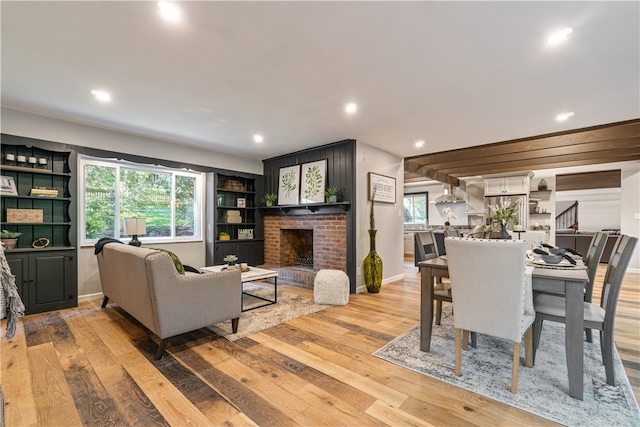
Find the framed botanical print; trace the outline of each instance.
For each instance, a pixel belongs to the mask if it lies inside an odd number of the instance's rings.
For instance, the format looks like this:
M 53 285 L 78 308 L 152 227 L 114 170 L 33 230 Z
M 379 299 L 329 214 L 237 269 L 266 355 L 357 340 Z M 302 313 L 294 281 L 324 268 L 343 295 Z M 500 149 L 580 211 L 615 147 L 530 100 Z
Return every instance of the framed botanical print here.
M 302 204 L 324 202 L 325 181 L 326 171 L 326 160 L 316 161 L 317 162 L 306 163 L 302 165 L 301 176 L 301 187 L 300 198 Z
M 278 198 L 278 205 L 290 205 L 299 203 L 299 187 L 300 165 L 290 166 L 291 167 L 280 168 L 279 175 Z

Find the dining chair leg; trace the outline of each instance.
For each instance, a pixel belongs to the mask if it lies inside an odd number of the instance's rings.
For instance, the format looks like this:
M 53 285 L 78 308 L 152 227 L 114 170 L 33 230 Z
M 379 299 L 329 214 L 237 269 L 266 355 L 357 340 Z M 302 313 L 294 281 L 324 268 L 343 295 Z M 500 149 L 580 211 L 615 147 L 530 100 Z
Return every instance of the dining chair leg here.
M 536 353 L 539 345 L 542 328 L 543 322 L 542 316 L 536 315 L 536 318 L 532 326 L 533 331 L 532 332 L 533 336 L 532 355 L 533 358 L 532 363 L 535 364 Z
M 525 346 L 525 365 L 528 367 L 533 367 L 533 330 L 532 326 L 527 329 L 524 336 Z
M 587 342 L 592 343 L 592 330 L 588 328 L 585 328 L 586 340 Z
M 511 392 L 515 394 L 517 391 L 518 373 L 519 363 L 520 343 L 515 341 L 514 346 L 513 360 L 512 373 L 512 379 Z
M 442 300 L 436 300 L 436 313 L 435 324 L 437 325 L 441 325 L 442 307 Z
M 604 335 L 602 340 L 603 344 L 601 349 L 603 361 L 605 366 L 606 380 L 608 385 L 615 386 L 615 374 L 613 360 L 613 334 L 606 331 L 601 331 L 601 335 Z
M 463 330 L 462 347 L 465 351 L 468 350 L 469 335 L 469 331 L 467 330 Z
M 456 361 L 455 372 L 457 376 L 461 376 L 461 330 L 456 328 L 455 331 L 455 337 L 456 357 Z

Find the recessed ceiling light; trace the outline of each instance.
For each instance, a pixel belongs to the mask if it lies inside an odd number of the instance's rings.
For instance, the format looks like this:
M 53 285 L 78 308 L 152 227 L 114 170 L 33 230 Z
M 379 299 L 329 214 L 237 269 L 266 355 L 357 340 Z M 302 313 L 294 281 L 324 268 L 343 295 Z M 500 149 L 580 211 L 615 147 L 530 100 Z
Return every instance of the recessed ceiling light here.
M 180 21 L 181 17 L 181 12 L 179 8 L 173 3 L 168 1 L 158 1 L 157 5 L 160 10 L 161 16 L 166 20 L 172 22 L 176 22 Z
M 252 136 L 254 137 L 253 138 L 254 142 L 258 143 L 262 143 L 264 139 L 262 135 L 256 134 Z
M 415 142 L 415 147 L 420 148 L 424 146 L 425 142 L 424 140 L 420 140 Z
M 567 113 L 562 113 L 557 115 L 556 118 L 557 121 L 565 121 L 567 120 L 574 115 L 574 112 L 565 112 Z
M 110 94 L 104 91 L 98 90 L 92 90 L 91 92 L 97 100 L 104 102 L 107 102 L 111 100 L 111 98 Z
M 562 42 L 566 41 L 567 37 L 573 32 L 572 28 L 565 28 L 563 29 L 553 33 L 547 37 L 547 45 L 551 46 L 555 46 L 562 43 Z
M 356 103 L 348 103 L 345 107 L 345 112 L 346 112 L 350 114 L 356 113 L 358 109 L 358 107 Z

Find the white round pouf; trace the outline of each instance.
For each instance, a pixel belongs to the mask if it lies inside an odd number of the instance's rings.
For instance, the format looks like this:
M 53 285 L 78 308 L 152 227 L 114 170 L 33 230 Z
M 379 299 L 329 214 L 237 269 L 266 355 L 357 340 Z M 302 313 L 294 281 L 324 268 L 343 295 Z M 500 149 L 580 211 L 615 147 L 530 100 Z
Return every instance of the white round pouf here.
M 320 270 L 316 275 L 314 283 L 314 300 L 316 304 L 337 305 L 346 305 L 349 300 L 349 279 L 345 272 L 337 270 L 324 269 L 326 270 Z

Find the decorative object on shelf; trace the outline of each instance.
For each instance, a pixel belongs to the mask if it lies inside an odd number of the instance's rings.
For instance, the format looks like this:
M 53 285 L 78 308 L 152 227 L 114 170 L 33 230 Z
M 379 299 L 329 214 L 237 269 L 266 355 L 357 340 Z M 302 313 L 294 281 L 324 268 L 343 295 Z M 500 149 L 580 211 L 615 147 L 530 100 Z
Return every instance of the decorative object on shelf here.
M 518 199 L 514 204 L 510 198 L 500 197 L 500 203 L 496 205 L 489 205 L 489 209 L 494 212 L 491 219 L 499 223 L 501 227 L 501 230 L 496 238 L 501 239 L 511 239 L 511 235 L 507 231 L 506 227 L 509 221 L 518 217 L 520 202 Z
M 325 192 L 326 202 L 329 203 L 337 203 L 339 195 L 341 191 L 342 190 L 338 187 L 333 186 L 331 187 L 326 188 Z
M 395 204 L 396 200 L 396 182 L 395 178 L 382 175 L 373 172 L 369 172 L 368 177 L 369 184 L 368 187 L 368 193 L 372 201 L 375 196 L 375 201 Z
M 5 160 L 7 161 L 11 161 L 11 162 L 15 161 L 15 155 L 10 153 L 7 153 L 5 156 Z
M 237 207 L 245 208 L 246 206 L 246 198 L 238 198 L 236 202 L 237 202 Z
M 132 237 L 129 243 L 131 245 L 139 247 L 141 246 L 141 242 L 138 240 L 138 236 L 146 234 L 146 218 L 141 218 L 135 217 L 133 218 L 125 218 L 125 234 L 132 236 Z
M 17 162 L 20 163 L 25 163 L 27 161 L 26 156 L 22 155 L 18 155 L 17 158 Z
M 253 229 L 238 229 L 238 239 L 241 240 L 249 240 L 254 238 Z
M 453 219 L 457 219 L 457 215 L 454 213 L 450 207 L 445 207 L 442 211 L 443 214 L 446 215 L 447 218 L 445 222 L 445 226 L 449 226 L 451 225 L 450 221 Z
M 12 223 L 43 223 L 43 209 L 18 209 L 6 208 L 6 214 L 7 222 Z
M 9 230 L 2 230 L 0 234 L 0 239 L 5 246 L 6 250 L 10 250 L 15 248 L 17 246 L 18 238 L 22 233 L 18 232 L 13 232 Z
M 233 224 L 241 224 L 242 222 L 242 218 L 241 214 L 239 210 L 228 210 L 223 213 L 222 218 L 222 219 L 224 223 Z
M 301 181 L 301 203 L 303 204 L 324 202 L 324 197 L 323 193 L 325 189 L 326 160 L 322 160 L 309 163 L 302 164 Z
M 375 228 L 374 205 L 376 198 L 376 187 L 374 187 L 371 196 L 370 221 L 370 229 L 368 229 L 370 245 L 370 250 L 365 258 L 363 268 L 363 276 L 366 288 L 371 293 L 379 293 L 381 287 L 383 266 L 382 260 L 377 253 L 375 245 L 377 231 Z
M 265 205 L 265 206 L 270 207 L 274 205 L 277 201 L 279 197 L 275 194 L 271 193 L 268 193 L 263 196 L 262 201 Z
M 239 267 L 236 263 L 238 259 L 238 258 L 235 254 L 230 254 L 225 256 L 223 260 L 226 264 L 225 267 L 229 269 L 233 269 Z
M 234 179 L 226 179 L 223 183 L 221 187 L 222 189 L 236 191 L 246 191 L 246 187 L 241 181 Z
M 300 165 L 293 166 L 280 168 L 279 175 L 278 200 L 279 205 L 299 204 L 299 189 L 298 185 L 299 183 Z
M 222 231 L 218 233 L 218 240 L 230 240 L 230 236 L 229 233 Z
M 30 190 L 30 196 L 47 197 L 58 197 L 59 192 L 58 189 L 49 187 L 35 187 Z
M 0 194 L 5 195 L 10 195 L 17 196 L 18 194 L 14 179 L 11 177 L 4 176 L 0 176 Z
M 217 197 L 217 206 L 221 206 L 219 207 L 225 206 L 225 195 L 223 194 L 218 194 Z
M 50 245 L 50 241 L 48 238 L 44 237 L 40 237 L 32 242 L 32 247 L 36 249 L 40 249 L 48 247 Z
M 545 179 L 541 179 L 539 183 L 538 184 L 538 191 L 546 191 L 547 189 L 547 183 Z

